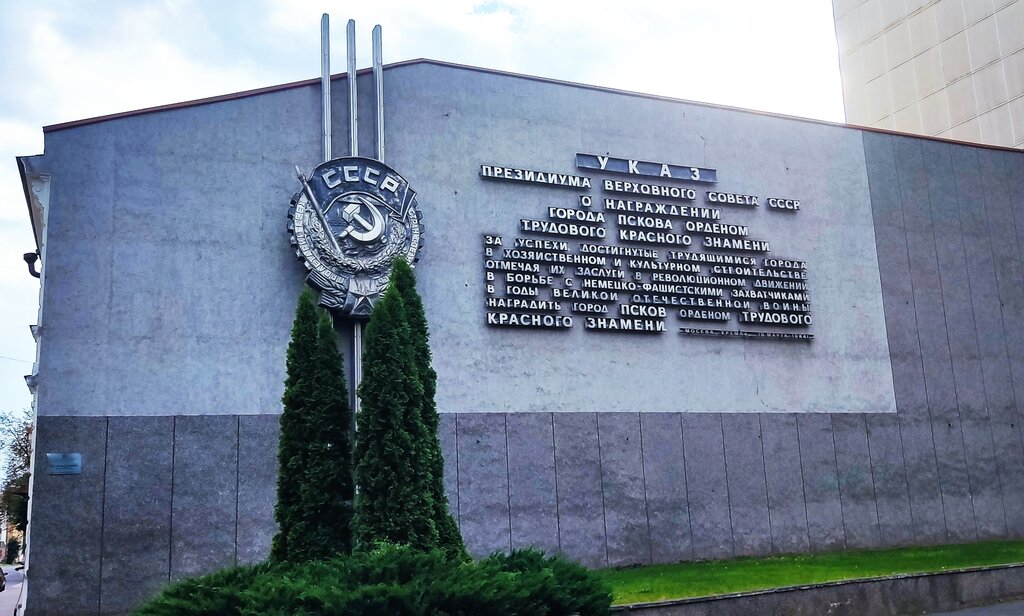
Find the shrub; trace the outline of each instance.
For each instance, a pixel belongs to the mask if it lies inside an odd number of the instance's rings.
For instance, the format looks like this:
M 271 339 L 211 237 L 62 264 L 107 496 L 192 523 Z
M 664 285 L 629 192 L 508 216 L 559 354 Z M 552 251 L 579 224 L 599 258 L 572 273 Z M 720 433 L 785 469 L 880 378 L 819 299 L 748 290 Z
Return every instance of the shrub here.
M 431 353 L 429 345 L 429 328 L 422 300 L 415 287 L 415 278 L 411 266 L 401 257 L 393 265 L 391 283 L 402 298 L 409 327 L 414 363 L 422 388 L 422 397 L 419 402 L 422 421 L 424 427 L 423 440 L 420 448 L 421 462 L 428 470 L 427 488 L 432 501 L 432 516 L 438 535 L 438 546 L 453 558 L 467 561 L 469 557 L 457 524 L 449 511 L 443 480 L 443 468 L 444 462 L 438 435 L 439 418 L 435 401 L 437 375 L 431 364 Z
M 170 586 L 154 599 L 137 611 L 137 616 L 207 615 L 221 614 L 226 615 L 242 614 L 245 603 L 243 593 L 255 584 L 256 579 L 274 569 L 272 565 L 266 563 L 258 565 L 227 568 L 201 577 L 185 579 Z
M 612 599 L 609 586 L 601 581 L 587 568 L 561 557 L 545 557 L 543 553 L 536 550 L 516 550 L 509 554 L 495 554 L 480 564 L 482 568 L 494 567 L 501 571 L 519 575 L 540 603 L 546 606 L 551 614 L 563 614 L 578 613 L 582 616 L 608 613 L 608 607 Z
M 353 521 L 355 547 L 362 550 L 381 542 L 409 545 L 425 550 L 438 546 L 438 531 L 433 519 L 434 507 L 429 488 L 431 469 L 424 463 L 423 454 L 426 431 L 421 414 L 423 387 L 416 367 L 409 326 L 403 301 L 397 289 L 392 284 L 375 306 L 363 338 L 363 377 L 358 387 L 361 409 L 356 418 L 355 453 L 355 476 L 358 493 Z
M 276 562 L 324 559 L 349 553 L 352 546 L 351 521 L 354 486 L 352 476 L 351 417 L 343 364 L 331 318 L 326 312 L 317 309 L 314 294 L 308 288 L 300 295 L 287 354 L 287 368 L 278 455 L 279 467 L 275 516 L 280 530 L 272 541 L 271 560 Z
M 532 616 L 598 616 L 610 613 L 611 595 L 605 582 L 584 568 L 559 557 L 547 557 L 537 551 L 516 551 L 509 555 L 495 555 L 478 563 L 463 563 L 450 559 L 440 550 L 424 552 L 407 547 L 384 545 L 371 551 L 329 560 L 297 563 L 289 562 L 233 568 L 176 583 L 135 613 L 139 616 L 429 616 L 490 614 Z

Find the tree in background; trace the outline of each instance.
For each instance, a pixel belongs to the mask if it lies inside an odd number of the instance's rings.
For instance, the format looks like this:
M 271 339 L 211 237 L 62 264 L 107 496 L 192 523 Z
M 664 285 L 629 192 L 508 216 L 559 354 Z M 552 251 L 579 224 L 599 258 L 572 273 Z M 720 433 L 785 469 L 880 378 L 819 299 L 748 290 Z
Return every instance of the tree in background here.
M 422 386 L 423 392 L 420 402 L 420 414 L 424 429 L 422 449 L 422 463 L 429 471 L 428 490 L 433 503 L 432 517 L 439 536 L 439 547 L 450 557 L 465 561 L 468 557 L 459 528 L 449 511 L 447 498 L 444 488 L 443 458 L 438 437 L 439 418 L 435 403 L 436 383 L 436 373 L 432 367 L 429 340 L 429 329 L 422 300 L 415 286 L 415 277 L 411 267 L 404 259 L 397 259 L 392 267 L 391 282 L 402 298 L 410 331 L 409 338 L 411 344 L 416 371 Z
M 29 470 L 32 452 L 32 417 L 27 411 L 19 413 L 7 413 L 0 416 L 0 449 L 4 458 L 4 470 L 0 492 L 0 513 L 7 524 L 24 533 L 27 523 Z
M 356 419 L 355 472 L 357 492 L 354 521 L 355 544 L 360 548 L 371 548 L 380 543 L 406 544 L 419 550 L 438 546 L 438 531 L 434 519 L 434 502 L 431 496 L 431 470 L 424 462 L 424 446 L 426 435 L 421 409 L 424 390 L 417 368 L 405 306 L 396 285 L 392 284 L 377 303 L 364 333 L 363 364 L 364 374 L 358 390 L 362 406 Z
M 350 430 L 352 421 L 342 361 L 330 316 L 317 308 L 314 293 L 307 289 L 300 295 L 287 354 L 287 367 L 279 447 L 278 500 L 274 510 L 279 530 L 273 541 L 270 557 L 272 561 L 298 562 L 328 558 L 351 551 L 352 483 Z
M 18 560 L 21 543 L 17 538 L 9 538 L 6 545 L 6 551 L 5 564 L 12 564 Z

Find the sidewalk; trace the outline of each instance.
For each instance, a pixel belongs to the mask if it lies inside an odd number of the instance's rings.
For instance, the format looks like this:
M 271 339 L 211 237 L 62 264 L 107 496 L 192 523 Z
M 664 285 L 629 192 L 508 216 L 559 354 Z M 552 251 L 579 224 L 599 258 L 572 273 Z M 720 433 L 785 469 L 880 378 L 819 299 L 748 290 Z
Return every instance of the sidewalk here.
M 976 608 L 971 608 L 950 612 L 937 612 L 931 613 L 927 616 L 1024 616 L 1024 601 L 1015 601 L 1017 602 L 1005 603 Z
M 7 576 L 6 589 L 0 593 L 0 616 L 13 616 L 19 603 L 22 587 L 22 582 L 24 577 L 20 571 L 15 571 L 14 565 L 4 565 L 3 569 Z

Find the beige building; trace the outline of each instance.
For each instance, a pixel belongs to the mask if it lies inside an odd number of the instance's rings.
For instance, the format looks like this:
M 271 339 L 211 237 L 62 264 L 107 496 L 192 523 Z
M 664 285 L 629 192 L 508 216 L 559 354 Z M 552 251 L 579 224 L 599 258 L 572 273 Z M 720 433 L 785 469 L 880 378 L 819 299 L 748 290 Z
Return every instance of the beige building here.
M 847 121 L 854 124 L 961 140 L 1007 146 L 1024 147 L 1024 0 L 833 0 Z

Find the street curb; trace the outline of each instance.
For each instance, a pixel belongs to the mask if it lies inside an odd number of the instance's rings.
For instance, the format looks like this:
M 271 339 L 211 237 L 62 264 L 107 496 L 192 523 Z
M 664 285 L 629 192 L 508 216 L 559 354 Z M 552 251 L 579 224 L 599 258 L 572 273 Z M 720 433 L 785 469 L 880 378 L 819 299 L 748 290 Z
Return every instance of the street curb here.
M 612 609 L 615 615 L 632 614 L 639 616 L 749 616 L 753 614 L 784 614 L 788 616 L 843 616 L 920 614 L 932 611 L 950 610 L 983 605 L 1024 597 L 1024 564 L 1010 564 L 925 573 L 900 574 L 878 578 L 839 581 L 728 594 L 616 606 Z

